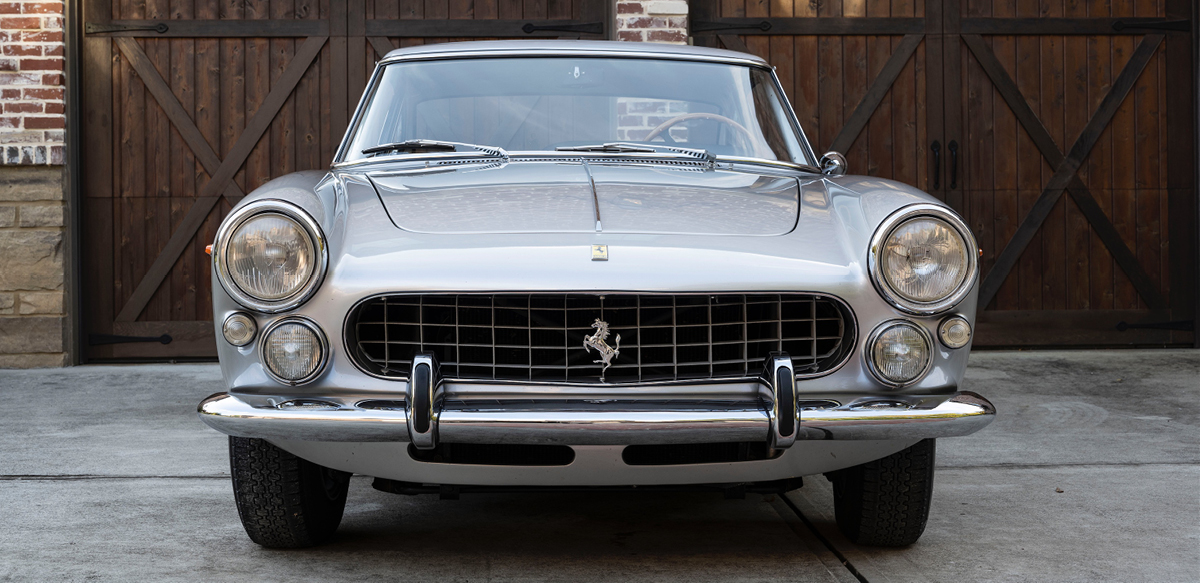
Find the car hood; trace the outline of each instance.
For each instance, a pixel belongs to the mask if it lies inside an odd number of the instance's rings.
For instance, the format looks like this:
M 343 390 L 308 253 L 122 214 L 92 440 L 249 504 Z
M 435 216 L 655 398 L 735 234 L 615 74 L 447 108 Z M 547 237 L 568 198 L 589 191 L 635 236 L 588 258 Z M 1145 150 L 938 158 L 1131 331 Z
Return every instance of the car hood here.
M 434 234 L 583 233 L 773 236 L 785 235 L 794 229 L 801 209 L 797 179 L 743 171 L 645 166 L 550 161 L 453 168 L 433 168 L 368 174 L 392 222 L 403 231 Z

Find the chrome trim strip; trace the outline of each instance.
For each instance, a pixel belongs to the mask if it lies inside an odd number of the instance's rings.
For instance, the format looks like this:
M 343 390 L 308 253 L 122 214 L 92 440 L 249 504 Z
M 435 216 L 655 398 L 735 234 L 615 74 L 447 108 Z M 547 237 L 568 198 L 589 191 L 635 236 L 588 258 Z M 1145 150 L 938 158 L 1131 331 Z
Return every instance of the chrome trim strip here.
M 873 234 L 868 252 L 868 262 L 870 278 L 877 292 L 891 305 L 904 312 L 916 315 L 928 316 L 941 314 L 951 309 L 963 300 L 969 293 L 979 276 L 978 253 L 978 245 L 970 229 L 954 211 L 944 206 L 928 203 L 918 203 L 903 207 L 884 219 Z M 940 301 L 928 303 L 920 303 L 906 300 L 890 289 L 882 273 L 879 257 L 881 247 L 894 230 L 908 220 L 923 216 L 927 216 L 945 221 L 958 232 L 967 248 L 968 275 L 954 292 Z
M 480 58 L 537 57 L 545 58 L 564 57 L 634 58 L 639 59 L 693 61 L 749 66 L 770 70 L 771 66 L 761 60 L 748 55 L 744 57 L 678 52 L 662 52 L 650 51 L 584 48 L 574 49 L 566 47 L 544 48 L 527 47 L 507 49 L 492 48 L 451 50 L 436 52 L 397 55 L 383 58 L 377 63 L 378 67 L 400 62 L 413 61 Z
M 588 408 L 566 408 L 560 403 L 533 404 L 526 401 L 510 403 L 498 402 L 488 407 L 456 405 L 439 412 L 439 437 L 443 442 L 591 445 L 615 445 L 767 440 L 770 420 L 764 406 L 751 406 L 744 402 L 671 402 L 660 406 L 620 404 L 589 404 Z M 218 393 L 202 401 L 198 408 L 199 419 L 217 431 L 233 436 L 286 440 L 341 442 L 409 442 L 409 433 L 404 411 L 345 407 L 337 410 L 308 410 L 256 408 L 227 393 Z M 961 391 L 932 409 L 898 407 L 893 409 L 805 408 L 796 439 L 815 440 L 865 440 L 942 438 L 969 435 L 983 428 L 995 418 L 995 408 L 988 400 L 974 393 Z
M 326 335 L 317 323 L 305 316 L 291 316 L 274 321 L 266 326 L 261 333 L 259 345 L 257 351 L 263 371 L 272 379 L 282 384 L 290 386 L 296 386 L 308 383 L 316 379 L 326 368 L 331 358 L 331 348 Z M 294 323 L 302 325 L 312 330 L 319 340 L 321 349 L 321 359 L 314 371 L 306 377 L 294 381 L 282 378 L 275 374 L 267 364 L 265 352 L 269 336 L 277 327 L 289 323 Z
M 805 171 L 813 171 L 818 159 L 779 80 L 774 68 L 763 61 L 750 56 L 742 57 L 644 51 L 548 48 L 502 49 L 480 49 L 456 50 L 406 55 L 386 56 L 377 63 L 337 149 L 331 167 L 337 169 L 363 160 L 345 161 L 345 156 L 350 140 L 357 130 L 368 101 L 376 89 L 384 66 L 397 62 L 468 58 L 498 58 L 520 56 L 545 57 L 572 57 L 585 56 L 705 62 L 757 67 L 770 71 L 777 93 L 785 106 L 788 120 L 798 137 L 802 150 L 801 154 L 808 158 L 808 164 L 785 161 L 773 161 L 749 158 L 742 160 L 750 163 L 775 164 Z M 730 161 L 738 161 L 731 156 Z
M 251 202 L 231 213 L 220 225 L 213 244 L 213 262 L 219 283 L 235 301 L 245 307 L 259 312 L 271 314 L 287 311 L 299 306 L 311 298 L 323 281 L 329 260 L 328 246 L 320 226 L 309 214 L 295 204 L 277 199 L 259 199 Z M 278 214 L 295 221 L 305 230 L 312 241 L 314 249 L 314 269 L 307 282 L 289 297 L 279 300 L 267 301 L 256 298 L 243 291 L 231 279 L 226 259 L 226 254 L 229 238 L 245 221 L 262 214 Z
M 843 315 L 846 319 L 844 341 L 848 347 L 842 360 L 827 370 L 815 373 L 799 374 L 795 376 L 797 381 L 824 377 L 839 371 L 854 355 L 858 341 L 858 322 L 856 314 L 849 304 L 837 296 L 822 292 L 800 291 L 761 291 L 681 292 L 614 290 L 560 291 L 536 291 L 505 290 L 501 291 L 476 291 L 464 292 L 448 291 L 382 292 L 362 298 L 347 311 L 342 324 L 342 345 L 350 362 L 360 372 L 373 378 L 397 382 L 408 382 L 408 377 L 393 377 L 378 375 L 363 369 L 355 356 L 347 334 L 351 317 L 361 305 L 368 301 L 385 296 L 418 295 L 457 295 L 538 294 L 556 295 L 565 294 L 606 295 L 615 294 L 664 295 L 749 295 L 800 294 L 811 295 L 833 300 L 843 309 Z M 522 386 L 520 385 L 627 388 L 631 387 L 718 384 L 761 381 L 759 377 L 720 377 L 716 378 L 605 384 L 528 380 L 514 381 L 444 377 L 443 382 L 456 382 L 472 384 Z
M 913 385 L 921 381 L 932 370 L 936 347 L 932 336 L 926 328 L 920 324 L 906 319 L 892 319 L 883 322 L 876 326 L 868 336 L 862 350 L 863 358 L 871 375 L 875 380 L 889 388 L 897 389 Z M 898 324 L 906 325 L 915 328 L 924 339 L 929 353 L 929 358 L 923 370 L 909 382 L 897 383 L 888 379 L 880 373 L 874 361 L 872 348 L 879 336 L 887 329 Z

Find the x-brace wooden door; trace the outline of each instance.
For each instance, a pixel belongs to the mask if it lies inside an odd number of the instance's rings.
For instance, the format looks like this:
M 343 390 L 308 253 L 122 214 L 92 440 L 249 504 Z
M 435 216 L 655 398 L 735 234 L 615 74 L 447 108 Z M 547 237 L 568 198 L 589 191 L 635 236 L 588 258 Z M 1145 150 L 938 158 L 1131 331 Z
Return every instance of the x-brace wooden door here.
M 805 0 L 692 0 L 690 31 L 696 43 L 752 53 L 766 59 L 776 70 L 809 140 L 818 153 L 832 149 L 846 154 L 851 173 L 881 176 L 928 188 L 931 161 L 924 146 L 930 134 L 941 133 L 942 113 L 940 22 L 941 0 L 832 0 L 812 3 Z
M 1196 264 L 1194 65 L 1192 58 L 1192 3 L 1187 0 L 946 0 L 944 13 L 946 113 L 942 149 L 945 195 L 963 213 L 983 248 L 980 305 L 976 346 L 1142 345 L 1192 344 L 1193 340 Z
M 603 37 L 608 27 L 604 0 L 475 0 L 84 0 L 81 94 L 84 316 L 86 360 L 212 358 L 215 354 L 209 258 L 203 253 L 222 217 L 246 194 L 269 180 L 297 170 L 327 169 L 377 57 L 398 44 L 489 38 Z

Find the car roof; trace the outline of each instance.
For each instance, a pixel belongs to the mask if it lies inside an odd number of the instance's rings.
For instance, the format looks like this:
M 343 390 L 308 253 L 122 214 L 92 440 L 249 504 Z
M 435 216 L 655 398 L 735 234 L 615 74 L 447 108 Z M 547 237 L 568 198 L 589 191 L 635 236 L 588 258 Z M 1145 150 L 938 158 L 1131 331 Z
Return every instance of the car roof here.
M 765 60 L 750 54 L 721 49 L 673 44 L 613 41 L 571 40 L 501 40 L 497 41 L 471 41 L 421 45 L 397 49 L 389 52 L 382 62 L 420 58 L 510 55 L 558 55 L 581 56 L 592 54 L 599 56 L 638 56 L 733 62 L 744 64 L 750 63 L 766 66 Z

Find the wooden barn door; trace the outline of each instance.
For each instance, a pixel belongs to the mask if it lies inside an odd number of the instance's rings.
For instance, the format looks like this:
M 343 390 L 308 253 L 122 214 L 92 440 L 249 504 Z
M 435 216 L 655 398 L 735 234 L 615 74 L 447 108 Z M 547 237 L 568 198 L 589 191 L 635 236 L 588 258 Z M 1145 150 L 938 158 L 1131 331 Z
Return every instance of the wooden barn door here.
M 1193 343 L 1196 261 L 1194 66 L 1192 59 L 1192 0 L 946 0 L 946 138 L 957 141 L 957 180 L 947 185 L 983 248 L 981 304 L 988 308 L 979 315 L 978 338 L 982 345 L 1148 345 Z
M 209 259 L 202 249 L 211 242 L 221 218 L 246 194 L 269 180 L 294 171 L 327 168 L 376 60 L 400 37 L 400 45 L 455 39 L 602 36 L 606 32 L 604 0 L 556 0 L 524 3 L 498 0 L 84 0 L 81 97 L 83 230 L 82 234 L 85 350 L 86 360 L 214 358 Z
M 776 70 L 803 128 L 818 154 L 832 149 L 846 154 L 851 172 L 891 178 L 929 190 L 931 183 L 929 151 L 919 146 L 941 132 L 941 37 L 934 33 L 940 30 L 940 0 L 835 0 L 816 2 L 797 0 L 692 0 L 690 30 L 695 43 L 752 53 L 766 59 Z
M 691 30 L 696 43 L 754 53 L 775 66 L 806 133 L 817 151 L 838 150 L 847 155 L 851 172 L 894 179 L 917 186 L 946 202 L 966 218 L 983 248 L 981 300 L 976 346 L 1162 345 L 1194 342 L 1196 251 L 1195 131 L 1191 26 L 1192 10 L 1188 0 L 836 0 L 813 3 L 790 0 L 693 0 Z

